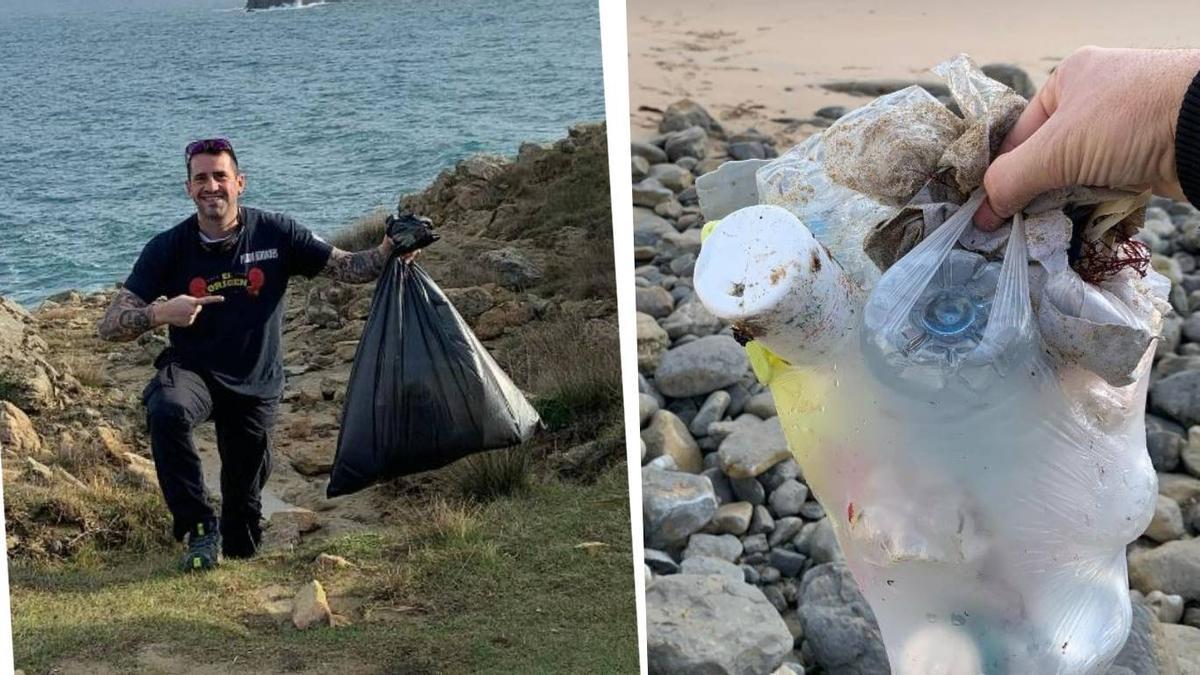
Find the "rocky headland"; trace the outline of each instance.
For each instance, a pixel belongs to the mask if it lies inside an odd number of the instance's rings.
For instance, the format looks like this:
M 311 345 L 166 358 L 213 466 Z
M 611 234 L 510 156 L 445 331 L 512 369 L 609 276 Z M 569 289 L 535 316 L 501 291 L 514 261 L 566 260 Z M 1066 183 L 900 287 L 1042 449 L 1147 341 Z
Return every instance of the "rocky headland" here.
M 632 145 L 637 350 L 642 450 L 642 486 L 650 673 L 693 673 L 876 675 L 890 670 L 876 621 L 848 569 L 821 504 L 812 498 L 801 469 L 789 452 L 770 392 L 757 382 L 731 327 L 710 314 L 693 292 L 692 278 L 703 223 L 694 180 L 730 160 L 776 157 L 781 134 L 730 129 L 695 102 L 683 99 L 664 109 L 656 136 Z M 1134 618 L 1133 632 L 1109 673 L 1200 673 L 1200 496 L 1200 310 L 1200 213 L 1190 205 L 1154 198 L 1139 238 L 1153 250 L 1153 266 L 1172 280 L 1171 302 L 1177 314 L 1168 318 L 1157 348 L 1146 415 L 1147 447 L 1160 481 L 1154 522 L 1127 550 Z M 840 106 L 816 110 L 783 135 L 826 126 L 848 111 Z M 995 65 L 988 74 L 1028 96 L 1029 78 L 1016 67 Z M 911 82 L 837 83 L 839 89 L 873 95 L 907 86 Z

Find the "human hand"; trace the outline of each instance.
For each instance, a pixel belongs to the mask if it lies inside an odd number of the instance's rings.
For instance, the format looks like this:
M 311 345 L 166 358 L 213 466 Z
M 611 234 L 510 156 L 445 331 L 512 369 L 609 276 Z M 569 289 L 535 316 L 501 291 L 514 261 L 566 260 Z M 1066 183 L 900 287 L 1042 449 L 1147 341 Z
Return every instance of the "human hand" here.
M 224 296 L 214 295 L 199 298 L 184 294 L 160 303 L 151 304 L 151 320 L 154 325 L 161 325 L 166 324 L 179 327 L 187 327 L 192 325 L 202 308 L 206 305 L 224 302 Z
M 1036 196 L 1051 189 L 1076 185 L 1123 188 L 1139 191 L 1147 189 L 1174 199 L 1184 199 L 1175 167 L 1175 131 L 1180 107 L 1191 81 L 1200 69 L 1200 50 L 1109 49 L 1085 46 L 1065 58 L 1030 102 L 1000 147 L 1000 155 L 992 162 L 983 179 L 988 197 L 973 219 L 980 230 L 993 231 Z

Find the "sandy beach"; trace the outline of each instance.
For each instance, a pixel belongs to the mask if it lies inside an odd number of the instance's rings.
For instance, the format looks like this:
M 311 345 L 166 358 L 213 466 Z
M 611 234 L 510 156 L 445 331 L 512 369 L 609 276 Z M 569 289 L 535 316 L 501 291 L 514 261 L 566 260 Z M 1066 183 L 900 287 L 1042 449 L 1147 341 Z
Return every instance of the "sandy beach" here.
M 826 105 L 858 106 L 870 99 L 826 91 L 819 86 L 830 81 L 893 78 L 934 80 L 927 68 L 959 52 L 967 52 L 979 63 L 1004 62 L 1021 66 L 1039 87 L 1055 64 L 1078 46 L 1089 44 L 1125 47 L 1193 47 L 1199 45 L 1200 4 L 1192 0 L 1168 0 L 1154 3 L 1152 10 L 1142 3 L 1074 0 L 1052 3 L 1041 0 L 1010 0 L 985 4 L 950 0 L 890 4 L 874 0 L 848 0 L 837 3 L 798 0 L 783 12 L 779 3 L 766 0 L 628 0 L 632 134 L 636 140 L 654 135 L 659 115 L 646 107 L 659 110 L 686 96 L 704 105 L 732 131 L 753 127 L 777 137 L 781 150 L 819 127 L 777 120 L 810 118 L 815 110 Z

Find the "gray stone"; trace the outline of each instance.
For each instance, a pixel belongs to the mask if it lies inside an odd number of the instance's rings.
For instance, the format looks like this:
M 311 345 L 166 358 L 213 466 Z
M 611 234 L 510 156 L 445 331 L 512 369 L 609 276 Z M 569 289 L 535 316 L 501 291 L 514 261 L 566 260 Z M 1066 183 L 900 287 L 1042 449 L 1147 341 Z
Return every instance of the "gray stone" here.
M 739 209 L 759 203 L 755 174 L 759 168 L 769 162 L 759 159 L 751 159 L 743 161 L 724 162 L 715 170 L 701 176 L 696 182 L 695 186 L 701 210 L 706 220 L 718 220 Z
M 1162 626 L 1166 640 L 1165 644 L 1168 651 L 1175 659 L 1180 673 L 1184 675 L 1195 675 L 1200 674 L 1200 629 L 1190 626 L 1166 624 Z
M 799 514 L 802 507 L 808 497 L 808 487 L 794 480 L 788 480 L 771 492 L 768 498 L 768 503 L 774 515 L 778 517 L 793 516 Z
M 665 675 L 690 675 L 696 673 L 740 675 L 760 675 L 776 669 L 792 649 L 793 640 L 784 622 L 759 588 L 719 575 L 676 575 L 659 579 L 646 591 L 648 660 L 650 672 Z
M 802 589 L 803 602 L 798 609 L 806 642 L 811 648 L 814 661 L 824 672 L 848 675 L 875 675 L 889 672 L 889 664 L 877 623 L 871 609 L 863 597 L 844 563 L 831 563 L 815 566 L 805 574 Z
M 676 199 L 672 198 L 656 204 L 653 209 L 656 214 L 671 221 L 676 221 L 682 214 L 682 207 Z
M 707 556 L 695 556 L 684 560 L 680 566 L 680 573 L 691 575 L 718 575 L 737 582 L 745 583 L 745 574 L 739 566 L 727 561 Z
M 631 158 L 631 175 L 632 181 L 636 183 L 647 177 L 651 166 L 648 160 L 634 154 Z
M 759 573 L 752 565 L 742 564 L 741 568 L 744 574 L 744 581 L 748 584 L 757 585 L 759 581 Z
M 676 232 L 675 228 L 666 220 L 655 214 L 651 209 L 635 207 L 633 220 L 634 226 L 634 240 L 635 246 L 656 246 L 663 235 Z
M 1138 602 L 1132 602 L 1132 624 L 1130 633 L 1124 645 L 1114 661 L 1110 675 L 1123 668 L 1136 675 L 1179 675 L 1176 661 L 1168 649 L 1164 630 L 1153 611 Z
M 817 564 L 841 561 L 845 559 L 837 541 L 829 518 L 825 518 L 812 525 L 812 529 L 803 551 L 797 544 L 797 550 L 806 554 Z
M 766 535 L 760 533 L 758 534 L 751 534 L 743 537 L 743 555 L 764 554 L 770 550 Z
M 806 520 L 819 520 L 825 517 L 825 511 L 819 502 L 813 501 L 808 501 L 800 508 L 800 515 Z
M 708 430 L 708 438 L 712 438 L 719 443 L 723 441 L 735 432 L 741 430 L 756 427 L 762 420 L 750 414 L 740 414 L 734 419 L 713 423 Z M 731 396 L 731 409 L 735 402 L 734 397 Z M 732 412 L 727 411 L 727 414 L 732 415 Z M 730 387 L 725 390 L 729 392 Z
M 1160 431 L 1149 431 L 1147 435 L 1147 450 L 1151 459 L 1154 469 L 1159 472 L 1170 472 L 1175 471 L 1179 464 L 1182 449 L 1185 444 L 1183 437 L 1172 432 Z
M 642 472 L 642 503 L 645 543 L 652 548 L 668 549 L 687 540 L 688 536 L 704 527 L 716 512 L 717 503 L 712 486 L 708 479 L 698 475 L 644 468 Z
M 1177 423 L 1168 419 L 1151 414 L 1146 414 L 1144 417 L 1145 424 L 1147 431 L 1170 431 L 1182 436 L 1186 435 L 1186 429 Z
M 781 587 L 776 584 L 764 585 L 761 589 L 764 595 L 774 608 L 781 614 L 785 613 L 789 607 L 786 597 Z
M 1017 66 L 1005 63 L 993 63 L 980 66 L 983 73 L 992 79 L 1000 82 L 1008 87 L 1027 100 L 1032 99 L 1036 91 L 1031 79 L 1025 71 Z
M 673 192 L 651 176 L 640 181 L 632 186 L 632 199 L 635 206 L 653 208 L 673 197 Z
M 722 468 L 730 478 L 756 477 L 791 456 L 779 421 L 776 417 L 761 422 L 756 426 L 737 431 L 723 441 L 718 450 Z
M 542 270 L 522 253 L 511 246 L 484 252 L 479 257 L 480 261 L 495 272 L 498 276 L 501 284 L 507 288 L 514 290 L 522 290 L 536 284 L 543 276 Z
M 735 501 L 735 496 L 729 481 L 720 470 L 719 467 L 707 467 L 700 473 L 709 479 L 713 486 L 714 492 L 718 500 L 719 505 L 731 503 Z
M 680 566 L 670 555 L 663 551 L 650 548 L 644 548 L 644 562 L 655 574 L 664 575 L 679 573 Z
M 740 535 L 744 534 L 748 530 L 753 514 L 754 506 L 747 502 L 735 502 L 719 506 L 712 522 L 718 533 Z
M 639 312 L 636 315 L 637 349 L 638 369 L 642 372 L 651 372 L 656 370 L 659 366 L 670 345 L 670 337 L 659 325 L 655 319 L 650 315 Z
M 646 288 L 635 288 L 635 298 L 637 311 L 659 319 L 668 316 L 674 310 L 674 301 L 669 291 L 659 286 L 653 286 Z
M 1144 535 L 1160 543 L 1179 539 L 1184 536 L 1185 532 L 1182 514 L 1179 506 L 1174 500 L 1162 495 L 1158 495 L 1153 518 Z
M 659 125 L 659 132 L 666 134 L 698 126 L 707 132 L 719 137 L 724 136 L 724 129 L 701 105 L 688 99 L 681 99 L 668 107 L 664 113 Z
M 1168 417 L 1188 427 L 1200 423 L 1200 371 L 1184 371 L 1165 378 L 1151 385 L 1150 390 L 1150 409 L 1154 412 Z
M 730 385 L 738 381 L 750 366 L 743 348 L 732 338 L 721 335 L 703 337 L 686 345 L 671 349 L 664 354 L 655 373 L 655 381 L 660 391 L 667 396 L 680 398 L 703 395 Z
M 706 435 L 709 425 L 722 419 L 730 401 L 729 394 L 721 390 L 710 393 L 689 425 L 689 430 L 696 436 Z
M 713 335 L 719 332 L 722 327 L 722 322 L 714 315 L 697 298 L 679 304 L 671 314 L 661 322 L 662 327 L 672 339 L 678 339 L 686 335 L 694 335 L 701 337 Z
M 639 393 L 639 414 L 640 424 L 643 428 L 660 407 L 656 399 L 652 396 L 643 393 Z
M 835 105 L 823 107 L 814 112 L 814 116 L 828 120 L 835 121 L 846 114 L 848 111 L 847 106 Z
M 1189 474 L 1194 477 L 1200 476 L 1200 427 L 1190 427 L 1188 430 L 1187 440 L 1181 450 L 1180 458 L 1183 469 Z
M 704 129 L 698 126 L 695 126 L 673 133 L 667 137 L 664 148 L 670 161 L 675 161 L 683 157 L 693 157 L 702 160 L 707 154 L 708 135 Z
M 1162 623 L 1180 623 L 1184 610 L 1184 602 L 1182 596 L 1165 594 L 1156 590 L 1147 594 L 1144 599 L 1146 606 L 1151 609 Z
M 700 231 L 695 229 L 682 232 L 673 231 L 662 235 L 659 239 L 656 248 L 657 254 L 666 259 L 672 259 L 687 254 L 698 255 L 701 248 Z
M 647 446 L 647 456 L 653 458 L 665 455 L 673 458 L 679 470 L 690 473 L 699 473 L 702 469 L 702 457 L 698 447 L 681 419 L 668 410 L 658 410 L 652 417 L 649 425 L 640 433 Z
M 769 470 L 759 476 L 760 481 L 768 491 L 772 491 L 778 488 L 786 482 L 792 480 L 799 480 L 801 476 L 801 471 L 799 466 L 795 459 L 789 457 L 770 468 Z
M 1158 475 L 1158 488 L 1159 494 L 1169 497 L 1178 503 L 1181 507 L 1185 507 L 1200 498 L 1200 480 L 1183 474 L 1162 473 Z
M 759 583 L 764 586 L 777 583 L 782 580 L 782 576 L 778 569 L 768 566 L 760 569 L 760 578 Z
M 665 471 L 677 472 L 678 468 L 674 458 L 668 455 L 659 455 L 661 456 L 651 458 L 646 462 L 645 466 Z M 646 445 L 643 439 L 642 444 Z
M 1153 370 L 1153 376 L 1156 380 L 1181 372 L 1188 370 L 1196 370 L 1200 369 L 1200 357 L 1194 356 L 1182 356 L 1175 354 L 1164 354 L 1156 363 Z
M 772 395 L 768 390 L 750 397 L 744 408 L 745 412 L 751 413 L 763 419 L 768 419 L 777 415 L 774 399 Z
M 633 142 L 631 145 L 631 153 L 633 156 L 642 157 L 651 165 L 667 162 L 667 155 L 661 148 L 656 145 L 649 143 Z
M 729 480 L 735 494 L 738 498 L 757 506 L 766 504 L 766 492 L 762 485 L 755 478 L 734 478 Z
M 768 509 L 762 505 L 755 505 L 750 526 L 749 531 L 756 534 L 770 532 L 775 529 L 775 522 Z
M 669 264 L 671 271 L 678 276 L 685 276 L 689 277 L 693 274 L 696 261 L 696 255 L 691 253 L 687 253 L 672 260 Z
M 805 555 L 784 549 L 776 549 L 771 551 L 769 558 L 771 566 L 779 570 L 784 577 L 796 577 L 802 570 L 807 559 Z
M 672 163 L 663 163 L 651 166 L 650 171 L 650 177 L 655 178 L 660 184 L 674 192 L 680 192 L 693 184 L 694 176 L 689 170 Z
M 772 548 L 780 546 L 794 539 L 801 531 L 804 526 L 804 521 L 800 518 L 792 516 L 780 518 L 775 521 L 775 527 L 768 537 L 769 544 Z
M 1169 541 L 1155 549 L 1137 550 L 1129 555 L 1129 578 L 1130 586 L 1144 593 L 1148 593 L 1153 590 L 1160 590 L 1165 593 L 1181 595 L 1188 601 L 1200 601 L 1200 539 Z
M 759 159 L 763 159 L 767 158 L 767 148 L 763 143 L 759 142 L 750 141 L 748 142 L 738 142 L 730 143 L 727 148 L 727 152 L 732 159 L 740 161 Z
M 708 556 L 735 563 L 743 551 L 742 543 L 738 537 L 728 534 L 715 535 L 700 533 L 690 536 L 687 546 L 682 553 L 683 560 L 696 556 Z

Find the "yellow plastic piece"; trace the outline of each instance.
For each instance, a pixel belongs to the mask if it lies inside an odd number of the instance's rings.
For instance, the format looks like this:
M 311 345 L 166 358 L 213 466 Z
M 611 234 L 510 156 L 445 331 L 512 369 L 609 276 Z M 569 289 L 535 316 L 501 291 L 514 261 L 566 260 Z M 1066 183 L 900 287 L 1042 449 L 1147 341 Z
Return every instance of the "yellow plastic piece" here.
M 715 220 L 706 222 L 701 231 L 700 237 L 702 243 L 715 229 L 721 221 L 719 220 Z

